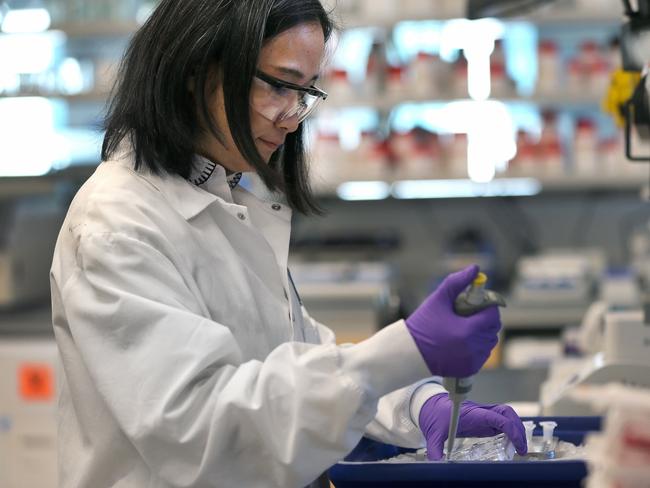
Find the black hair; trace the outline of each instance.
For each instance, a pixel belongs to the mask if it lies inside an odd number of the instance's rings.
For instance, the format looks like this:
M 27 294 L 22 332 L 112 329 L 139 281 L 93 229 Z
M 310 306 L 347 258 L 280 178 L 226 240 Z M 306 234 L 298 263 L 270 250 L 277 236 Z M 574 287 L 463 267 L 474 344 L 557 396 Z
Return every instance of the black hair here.
M 135 170 L 144 167 L 156 174 L 167 173 L 190 178 L 197 141 L 205 121 L 214 135 L 223 142 L 223 137 L 210 114 L 207 101 L 210 76 L 216 66 L 223 86 L 226 117 L 236 146 L 271 191 L 283 191 L 290 205 L 301 213 L 320 213 L 309 184 L 308 168 L 303 139 L 303 123 L 295 132 L 288 134 L 283 145 L 267 164 L 257 150 L 250 130 L 249 96 L 260 52 L 265 42 L 291 28 L 307 22 L 320 23 L 326 42 L 335 28 L 334 22 L 318 0 L 162 0 L 147 21 L 134 35 L 123 57 L 104 122 L 106 133 L 102 147 L 102 160 L 108 160 L 116 152 L 122 140 L 129 139 L 135 153 Z M 192 84 L 200 89 L 190 90 Z

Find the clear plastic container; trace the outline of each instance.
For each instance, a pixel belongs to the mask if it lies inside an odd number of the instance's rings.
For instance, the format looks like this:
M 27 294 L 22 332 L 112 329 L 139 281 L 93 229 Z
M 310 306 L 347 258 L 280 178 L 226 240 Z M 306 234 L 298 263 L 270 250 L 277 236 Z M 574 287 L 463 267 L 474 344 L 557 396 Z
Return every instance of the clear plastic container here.
M 454 461 L 507 461 L 513 459 L 515 452 L 515 448 L 505 434 L 499 434 L 497 436 L 476 440 L 470 444 L 463 443 L 451 453 L 449 460 Z

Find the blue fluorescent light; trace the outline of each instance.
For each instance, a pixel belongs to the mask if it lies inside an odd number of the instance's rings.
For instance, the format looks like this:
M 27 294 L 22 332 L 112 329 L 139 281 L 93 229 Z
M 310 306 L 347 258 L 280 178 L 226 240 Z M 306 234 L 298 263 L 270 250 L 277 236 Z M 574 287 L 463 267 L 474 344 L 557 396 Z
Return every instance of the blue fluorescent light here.
M 69 151 L 66 141 L 55 131 L 57 119 L 57 105 L 48 99 L 39 97 L 24 97 L 10 98 L 0 98 L 0 134 L 2 134 L 2 144 L 0 144 L 0 177 L 39 176 L 48 173 L 56 162 L 67 159 Z
M 379 200 L 384 199 L 390 196 L 390 186 L 388 183 L 381 181 L 353 181 L 343 183 L 337 187 L 337 194 L 341 199 L 353 201 L 368 200 Z
M 402 199 L 462 198 L 479 197 L 533 196 L 541 191 L 542 185 L 538 180 L 531 178 L 504 178 L 495 179 L 488 183 L 478 183 L 465 179 L 441 180 L 408 180 L 395 182 L 392 189 L 392 194 L 395 198 Z
M 51 19 L 48 10 L 43 8 L 29 8 L 27 9 L 19 9 L 9 10 L 5 16 L 2 22 L 1 30 L 5 33 L 11 34 L 22 33 L 38 33 L 46 31 L 50 27 Z

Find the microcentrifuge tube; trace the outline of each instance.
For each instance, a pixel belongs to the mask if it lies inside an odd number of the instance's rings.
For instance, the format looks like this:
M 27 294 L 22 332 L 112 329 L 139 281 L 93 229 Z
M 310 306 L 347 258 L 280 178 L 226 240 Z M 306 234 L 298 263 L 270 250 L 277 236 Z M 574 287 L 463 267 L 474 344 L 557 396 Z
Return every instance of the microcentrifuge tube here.
M 533 432 L 536 427 L 536 423 L 533 421 L 524 421 L 523 424 L 525 431 L 526 439 L 528 448 L 531 449 L 532 447 L 532 442 Z
M 543 440 L 544 444 L 552 442 L 553 438 L 554 430 L 557 427 L 557 423 L 553 421 L 543 421 L 539 423 L 541 424 L 543 431 Z

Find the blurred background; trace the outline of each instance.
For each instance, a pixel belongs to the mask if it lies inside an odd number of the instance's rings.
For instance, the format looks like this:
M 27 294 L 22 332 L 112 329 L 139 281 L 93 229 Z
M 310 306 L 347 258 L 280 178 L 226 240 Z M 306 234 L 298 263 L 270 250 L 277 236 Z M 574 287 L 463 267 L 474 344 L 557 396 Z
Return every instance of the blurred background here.
M 488 286 L 506 295 L 502 337 L 472 394 L 476 401 L 519 401 L 541 405 L 540 389 L 562 359 L 583 357 L 602 345 L 584 330 L 592 328 L 594 303 L 616 308 L 639 307 L 645 298 L 650 277 L 650 234 L 647 196 L 650 170 L 647 164 L 626 160 L 624 131 L 606 107 L 613 74 L 622 70 L 621 39 L 625 3 L 618 0 L 541 0 L 535 8 L 489 9 L 490 2 L 445 0 L 327 0 L 342 28 L 336 36 L 320 85 L 330 96 L 307 123 L 313 185 L 326 214 L 324 218 L 295 217 L 290 269 L 310 314 L 336 331 L 339 342 L 356 342 L 412 311 L 445 275 L 475 261 L 489 277 Z M 70 200 L 99 163 L 103 112 L 121 56 L 133 33 L 145 22 L 157 2 L 137 0 L 0 0 L 0 486 L 55 486 L 55 443 L 56 353 L 51 330 L 48 275 L 54 243 Z M 637 151 L 650 152 L 640 132 L 630 135 Z

